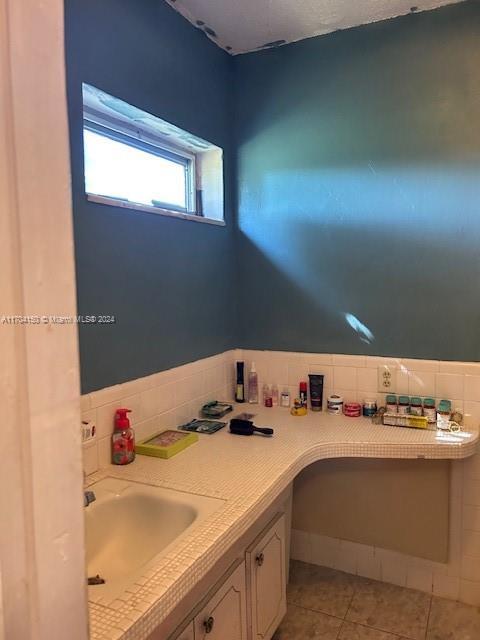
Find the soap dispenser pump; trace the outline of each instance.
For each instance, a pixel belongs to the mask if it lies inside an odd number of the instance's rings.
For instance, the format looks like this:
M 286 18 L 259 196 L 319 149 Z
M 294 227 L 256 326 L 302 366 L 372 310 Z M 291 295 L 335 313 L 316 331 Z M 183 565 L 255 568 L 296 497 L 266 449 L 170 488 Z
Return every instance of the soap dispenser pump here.
M 112 436 L 112 464 L 125 465 L 133 462 L 135 455 L 135 437 L 133 429 L 131 428 L 129 419 L 127 415 L 132 410 L 124 408 L 120 408 L 115 412 L 114 428 L 114 432 Z

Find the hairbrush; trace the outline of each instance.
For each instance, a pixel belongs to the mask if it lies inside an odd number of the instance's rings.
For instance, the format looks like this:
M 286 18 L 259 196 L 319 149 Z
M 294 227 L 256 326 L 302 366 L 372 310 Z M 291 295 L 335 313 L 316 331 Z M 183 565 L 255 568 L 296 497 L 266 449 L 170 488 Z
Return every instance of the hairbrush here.
M 252 421 L 235 418 L 230 421 L 230 432 L 234 434 L 241 435 L 250 436 L 259 433 L 266 436 L 270 436 L 274 434 L 274 430 L 270 428 L 263 428 L 255 426 Z

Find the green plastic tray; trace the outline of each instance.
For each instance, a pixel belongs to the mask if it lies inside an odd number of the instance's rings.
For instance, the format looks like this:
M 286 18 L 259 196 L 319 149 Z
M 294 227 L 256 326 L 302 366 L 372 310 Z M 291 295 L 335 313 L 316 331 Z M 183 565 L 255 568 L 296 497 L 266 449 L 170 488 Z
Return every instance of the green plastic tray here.
M 199 440 L 197 433 L 180 432 L 176 430 L 165 430 L 139 442 L 135 447 L 136 453 L 143 455 L 152 456 L 167 459 L 172 457 L 185 449 Z

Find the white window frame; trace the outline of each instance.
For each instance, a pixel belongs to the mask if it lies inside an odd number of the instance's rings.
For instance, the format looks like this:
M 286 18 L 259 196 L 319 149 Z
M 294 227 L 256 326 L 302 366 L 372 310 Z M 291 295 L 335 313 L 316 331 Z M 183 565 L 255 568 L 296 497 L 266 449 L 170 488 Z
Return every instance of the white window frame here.
M 225 226 L 224 193 L 223 149 L 195 135 L 104 92 L 96 87 L 83 83 L 83 127 L 124 143 L 179 162 L 187 167 L 186 194 L 186 208 L 159 202 L 150 204 L 138 203 L 113 196 L 95 194 L 85 191 L 87 200 L 105 205 L 151 213 L 203 223 Z
M 140 132 L 126 131 L 126 127 L 113 127 L 98 122 L 99 118 L 93 119 L 84 117 L 83 128 L 126 145 L 172 161 L 177 162 L 185 167 L 185 207 L 175 206 L 168 202 L 148 205 L 118 198 L 118 202 L 155 209 L 160 209 L 164 211 L 187 214 L 194 216 L 198 215 L 196 211 L 196 160 L 195 155 L 165 142 L 162 138 Z M 93 193 L 86 190 L 87 196 L 93 196 L 97 198 L 108 199 L 117 202 L 117 198 L 110 195 Z

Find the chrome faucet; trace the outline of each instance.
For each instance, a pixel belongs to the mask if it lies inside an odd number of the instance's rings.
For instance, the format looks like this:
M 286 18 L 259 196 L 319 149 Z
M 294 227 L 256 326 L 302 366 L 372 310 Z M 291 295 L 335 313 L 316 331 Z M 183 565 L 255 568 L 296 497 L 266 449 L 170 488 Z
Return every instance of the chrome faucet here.
M 96 499 L 95 493 L 92 491 L 84 491 L 84 507 L 88 507 L 91 503 L 95 501 Z
M 84 506 L 85 508 L 89 506 L 90 504 L 96 500 L 96 497 L 94 492 L 90 490 L 84 490 Z M 84 470 L 83 474 L 84 480 L 84 486 L 86 482 L 86 474 Z

